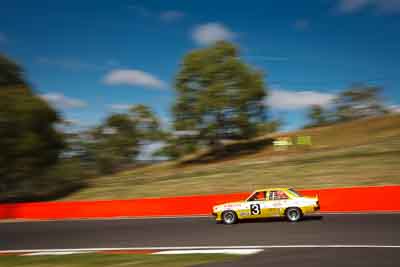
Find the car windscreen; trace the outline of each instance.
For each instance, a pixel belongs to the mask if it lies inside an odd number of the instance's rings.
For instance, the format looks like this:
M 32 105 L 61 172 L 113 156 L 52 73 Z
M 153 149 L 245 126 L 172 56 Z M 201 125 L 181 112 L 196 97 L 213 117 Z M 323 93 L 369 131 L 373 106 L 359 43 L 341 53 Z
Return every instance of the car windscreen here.
M 293 194 L 298 197 L 302 197 L 302 195 L 300 193 L 293 189 L 289 189 L 287 190 Z

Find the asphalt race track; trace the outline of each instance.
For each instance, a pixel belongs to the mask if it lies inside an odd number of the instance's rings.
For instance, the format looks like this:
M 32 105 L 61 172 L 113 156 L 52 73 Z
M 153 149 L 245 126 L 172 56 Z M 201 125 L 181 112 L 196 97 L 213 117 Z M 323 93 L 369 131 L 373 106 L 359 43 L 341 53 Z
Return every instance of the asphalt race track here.
M 271 264 L 283 266 L 400 266 L 400 247 L 380 247 L 384 246 L 400 246 L 400 214 L 392 214 L 355 214 L 314 216 L 297 223 L 291 223 L 279 220 L 249 221 L 230 226 L 215 223 L 212 218 L 184 218 L 142 219 L 97 220 L 57 221 L 29 222 L 6 222 L 0 223 L 0 250 L 41 249 L 113 248 L 140 247 L 181 247 L 202 246 L 206 247 L 241 246 L 293 246 L 316 245 L 312 248 L 283 247 L 279 248 L 265 248 L 263 252 L 255 255 L 245 256 L 235 263 L 224 263 L 209 266 L 267 266 Z M 353 247 L 351 246 L 381 246 L 379 247 Z M 346 246 L 342 247 L 317 247 L 319 246 Z

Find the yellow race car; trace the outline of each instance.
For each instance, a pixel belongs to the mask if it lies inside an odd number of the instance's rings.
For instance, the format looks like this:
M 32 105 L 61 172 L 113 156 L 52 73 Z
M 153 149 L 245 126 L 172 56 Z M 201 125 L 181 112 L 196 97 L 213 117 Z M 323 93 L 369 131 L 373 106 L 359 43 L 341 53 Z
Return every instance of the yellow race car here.
M 305 215 L 314 213 L 320 209 L 318 196 L 314 197 L 305 197 L 293 189 L 289 188 L 272 188 L 270 189 L 263 189 L 254 191 L 245 201 L 228 203 L 214 206 L 212 213 L 218 222 L 222 222 L 226 224 L 232 224 L 236 223 L 241 219 L 250 219 L 274 217 L 286 217 L 289 221 L 294 222 L 298 221 Z

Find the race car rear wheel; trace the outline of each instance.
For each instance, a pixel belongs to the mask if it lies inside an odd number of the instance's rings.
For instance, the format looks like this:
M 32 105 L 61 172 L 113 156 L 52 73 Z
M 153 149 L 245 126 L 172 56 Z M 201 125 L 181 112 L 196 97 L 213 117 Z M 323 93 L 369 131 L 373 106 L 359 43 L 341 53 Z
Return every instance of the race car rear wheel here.
M 233 211 L 224 211 L 222 214 L 222 220 L 224 224 L 233 224 L 237 223 L 238 219 L 238 218 L 235 212 Z
M 287 219 L 292 222 L 296 222 L 300 220 L 302 217 L 302 213 L 300 209 L 296 207 L 292 207 L 287 209 L 286 208 L 285 214 Z

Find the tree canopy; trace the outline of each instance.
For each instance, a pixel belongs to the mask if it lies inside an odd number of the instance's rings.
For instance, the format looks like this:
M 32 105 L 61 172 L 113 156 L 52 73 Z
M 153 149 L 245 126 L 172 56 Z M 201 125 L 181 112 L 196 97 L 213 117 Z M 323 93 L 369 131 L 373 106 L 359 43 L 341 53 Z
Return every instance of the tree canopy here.
M 159 121 L 153 111 L 148 107 L 144 105 L 133 105 L 127 113 L 115 113 L 108 116 L 101 125 L 92 130 L 91 134 L 94 141 L 87 144 L 88 148 L 88 153 L 91 153 L 96 161 L 99 169 L 101 173 L 113 173 L 117 168 L 127 164 L 134 163 L 141 150 L 141 146 L 149 142 L 157 140 L 161 138 L 162 134 Z
M 26 192 L 33 189 L 31 187 L 40 183 L 40 176 L 58 161 L 58 157 L 64 146 L 62 135 L 55 130 L 55 126 L 60 120 L 59 114 L 45 101 L 34 94 L 22 75 L 22 69 L 10 60 L 1 55 L 0 60 L 0 145 L 1 149 L 0 158 L 0 200 L 9 197 L 17 196 L 21 192 Z
M 339 94 L 335 101 L 336 115 L 338 121 L 346 121 L 365 117 L 376 116 L 382 115 L 388 112 L 383 103 L 381 96 L 382 88 L 377 86 L 373 86 L 362 84 L 357 84 L 352 86 L 348 89 Z
M 15 62 L 8 58 L 4 55 L 0 54 L 0 86 L 22 85 L 26 85 L 26 82 L 23 76 L 24 76 L 22 68 L 17 64 Z
M 325 107 L 318 105 L 311 106 L 308 111 L 308 116 L 310 123 L 304 127 L 311 127 L 320 126 L 357 119 L 374 116 L 380 116 L 389 113 L 389 110 L 384 103 L 381 96 L 382 91 L 381 87 L 362 84 L 356 84 L 340 92 L 331 104 Z
M 143 141 L 152 141 L 160 139 L 162 136 L 160 121 L 152 110 L 147 106 L 142 104 L 138 104 L 132 106 L 129 110 L 129 115 L 132 121 L 136 126 L 139 136 Z
M 325 110 L 322 106 L 318 105 L 315 105 L 311 106 L 308 112 L 308 117 L 310 121 L 309 125 L 307 127 L 323 126 L 329 123 L 329 118 L 327 110 Z
M 175 80 L 175 87 L 177 98 L 173 107 L 174 129 L 181 132 L 186 131 L 197 133 L 197 141 L 216 146 L 222 139 L 233 138 L 249 138 L 255 135 L 257 131 L 257 124 L 265 121 L 265 109 L 264 100 L 267 90 L 262 73 L 245 64 L 239 57 L 238 49 L 232 44 L 222 41 L 209 47 L 192 51 L 185 56 Z

